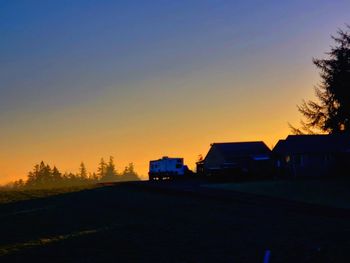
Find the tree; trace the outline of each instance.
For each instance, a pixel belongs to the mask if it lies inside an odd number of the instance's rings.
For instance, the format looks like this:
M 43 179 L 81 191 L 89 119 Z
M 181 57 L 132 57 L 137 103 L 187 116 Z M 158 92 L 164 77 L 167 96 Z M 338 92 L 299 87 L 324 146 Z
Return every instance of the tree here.
M 40 182 L 41 186 L 45 187 L 45 186 L 53 184 L 52 183 L 53 179 L 52 175 L 52 171 L 51 167 L 47 164 L 46 166 L 45 164 L 41 170 L 41 178 Z M 41 163 L 44 164 L 44 162 Z
M 115 166 L 114 161 L 112 156 L 111 155 L 108 164 L 106 165 L 105 174 L 102 178 L 103 181 L 116 181 L 117 179 L 117 172 Z
M 90 173 L 89 176 L 89 180 L 93 182 L 97 182 L 99 178 L 97 174 L 94 172 L 92 173 Z
M 329 58 L 323 59 L 313 59 L 313 62 L 320 71 L 321 83 L 315 87 L 315 94 L 319 102 L 311 101 L 307 101 L 303 100 L 302 104 L 298 106 L 298 110 L 304 117 L 305 121 L 301 120 L 301 128 L 296 128 L 290 125 L 292 132 L 296 134 L 302 134 L 306 133 L 310 134 L 319 133 L 319 132 L 332 134 L 343 133 L 350 133 L 350 31 L 350 27 L 348 24 L 346 27 L 348 31 L 338 30 L 337 35 L 332 37 L 336 44 L 327 54 Z
M 106 169 L 107 165 L 104 160 L 102 157 L 98 166 L 97 173 L 98 178 L 100 179 L 104 177 L 105 177 L 106 173 Z
M 79 170 L 79 175 L 80 179 L 85 180 L 87 180 L 88 179 L 88 175 L 87 170 L 85 166 L 84 162 L 81 162 Z
M 24 187 L 25 185 L 24 181 L 22 180 L 24 179 L 20 179 L 14 182 L 13 183 L 12 187 L 16 189 L 19 189 Z
M 42 160 L 39 165 L 35 165 L 33 171 L 29 172 L 28 177 L 28 181 L 27 179 L 26 185 L 30 187 L 46 187 L 51 184 L 52 184 L 53 181 L 52 170 L 50 166 L 45 164 Z
M 14 182 L 13 186 L 17 188 L 23 187 L 34 188 L 62 187 L 66 186 L 85 185 L 89 183 L 95 183 L 99 180 L 97 176 L 94 172 L 93 176 L 88 177 L 88 174 L 84 163 L 82 162 L 80 165 L 80 169 L 78 175 L 70 172 L 65 172 L 63 175 L 55 165 L 51 170 L 51 167 L 42 161 L 40 164 L 36 164 L 33 170 L 28 173 L 28 177 L 26 181 L 21 180 Z M 106 169 L 106 165 L 104 161 L 102 166 L 105 171 Z
M 61 173 L 55 165 L 52 170 L 52 178 L 54 183 L 57 184 L 61 183 L 62 179 L 62 175 Z
M 31 186 L 29 187 L 35 186 L 39 175 L 39 166 L 37 163 L 34 167 L 34 169 L 28 173 L 28 177 L 26 182 L 26 186 Z
M 125 181 L 131 181 L 140 180 L 137 173 L 135 172 L 134 165 L 133 163 L 129 163 L 128 166 L 126 166 L 121 176 L 122 180 Z

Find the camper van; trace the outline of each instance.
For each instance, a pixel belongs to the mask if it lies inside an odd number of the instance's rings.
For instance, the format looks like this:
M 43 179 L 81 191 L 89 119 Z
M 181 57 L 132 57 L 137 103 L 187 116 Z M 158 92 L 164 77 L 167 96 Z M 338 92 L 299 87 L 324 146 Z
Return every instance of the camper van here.
M 150 181 L 155 180 L 167 180 L 179 178 L 183 178 L 186 174 L 188 172 L 188 168 L 184 163 L 184 159 L 182 158 L 170 158 L 166 156 L 165 156 L 160 159 L 150 161 L 149 170 L 149 179 Z

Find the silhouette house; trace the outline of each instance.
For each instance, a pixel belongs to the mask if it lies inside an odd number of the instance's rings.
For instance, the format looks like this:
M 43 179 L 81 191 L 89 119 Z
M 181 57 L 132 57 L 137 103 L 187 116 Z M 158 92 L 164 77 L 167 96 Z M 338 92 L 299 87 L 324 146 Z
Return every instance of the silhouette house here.
M 302 176 L 323 175 L 336 174 L 345 171 L 349 171 L 350 163 L 350 135 L 338 134 L 340 135 L 290 135 L 284 140 L 280 140 L 273 149 L 273 153 L 275 161 L 275 166 L 281 175 Z
M 205 158 L 197 163 L 197 172 L 209 176 L 227 176 L 248 175 L 246 174 L 254 175 L 271 174 L 271 150 L 261 140 L 256 142 L 241 142 L 219 143 L 215 143 L 211 144 L 211 147 Z

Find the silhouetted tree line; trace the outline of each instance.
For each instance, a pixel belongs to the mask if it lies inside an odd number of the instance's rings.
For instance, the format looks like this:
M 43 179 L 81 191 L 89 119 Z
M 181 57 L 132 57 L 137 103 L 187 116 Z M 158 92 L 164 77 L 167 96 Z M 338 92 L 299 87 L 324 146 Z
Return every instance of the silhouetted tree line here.
M 46 164 L 42 161 L 34 166 L 33 170 L 28 173 L 26 181 L 21 179 L 16 181 L 12 184 L 12 188 L 49 188 L 71 186 L 77 186 L 93 184 L 101 182 L 135 181 L 140 179 L 134 168 L 134 163 L 129 163 L 120 174 L 117 172 L 113 157 L 110 157 L 107 163 L 102 157 L 98 165 L 97 173 L 88 173 L 85 165 L 82 161 L 79 168 L 79 172 L 75 174 L 70 172 L 61 173 L 56 166 L 52 167 L 48 164 Z

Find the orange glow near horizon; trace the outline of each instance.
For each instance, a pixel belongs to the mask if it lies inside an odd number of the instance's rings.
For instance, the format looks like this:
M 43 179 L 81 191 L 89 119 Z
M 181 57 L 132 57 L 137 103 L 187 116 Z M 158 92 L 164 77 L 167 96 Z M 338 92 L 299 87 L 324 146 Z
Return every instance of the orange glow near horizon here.
M 285 138 L 289 133 L 287 122 L 297 123 L 299 118 L 295 105 L 300 102 L 301 97 L 310 96 L 310 86 L 318 77 L 314 74 L 312 79 L 303 78 L 288 84 L 292 86 L 299 86 L 299 90 L 289 91 L 287 87 L 278 95 L 286 97 L 273 100 L 267 90 L 255 91 L 254 96 L 230 88 L 230 79 L 223 79 L 222 88 L 210 90 L 203 81 L 189 81 L 189 85 L 194 85 L 199 94 L 186 94 L 187 85 L 177 86 L 178 93 L 174 94 L 167 90 L 155 90 L 151 93 L 161 92 L 162 99 L 156 99 L 139 94 L 128 95 L 127 99 L 115 101 L 119 108 L 114 108 L 113 96 L 107 96 L 87 105 L 80 105 L 56 111 L 21 114 L 11 120 L 13 124 L 3 131 L 0 170 L 2 184 L 20 178 L 24 179 L 34 165 L 42 160 L 51 165 L 55 165 L 63 172 L 77 172 L 81 160 L 85 163 L 89 172 L 95 172 L 101 156 L 106 160 L 114 155 L 118 171 L 122 171 L 129 162 L 133 162 L 142 179 L 147 179 L 148 162 L 166 155 L 172 157 L 183 157 L 190 169 L 195 169 L 195 163 L 199 154 L 205 156 L 212 142 L 245 141 L 263 140 L 270 149 L 281 139 Z M 180 100 L 183 95 L 191 96 L 191 100 Z M 153 88 L 156 84 L 162 87 L 166 83 L 149 83 Z M 240 100 L 232 100 L 237 95 L 241 96 Z
M 0 11 L 1 16 L 0 73 L 0 185 L 21 178 L 26 179 L 27 173 L 40 161 L 57 166 L 61 172 L 78 172 L 80 162 L 84 162 L 89 172 L 95 172 L 101 157 L 106 160 L 113 155 L 119 173 L 131 161 L 143 179 L 147 179 L 149 161 L 164 156 L 183 157 L 190 169 L 194 169 L 198 155 L 206 155 L 212 142 L 263 141 L 271 148 L 290 133 L 288 122 L 298 127 L 300 116 L 297 107 L 303 99 L 315 99 L 313 88 L 320 80 L 317 70 L 312 63 L 312 58 L 322 58 L 333 43 L 331 36 L 349 20 L 350 1 L 324 1 L 316 4 L 311 1 L 265 1 L 263 5 L 258 1 L 153 1 L 68 1 L 43 1 L 37 4 L 30 1 L 3 1 Z

